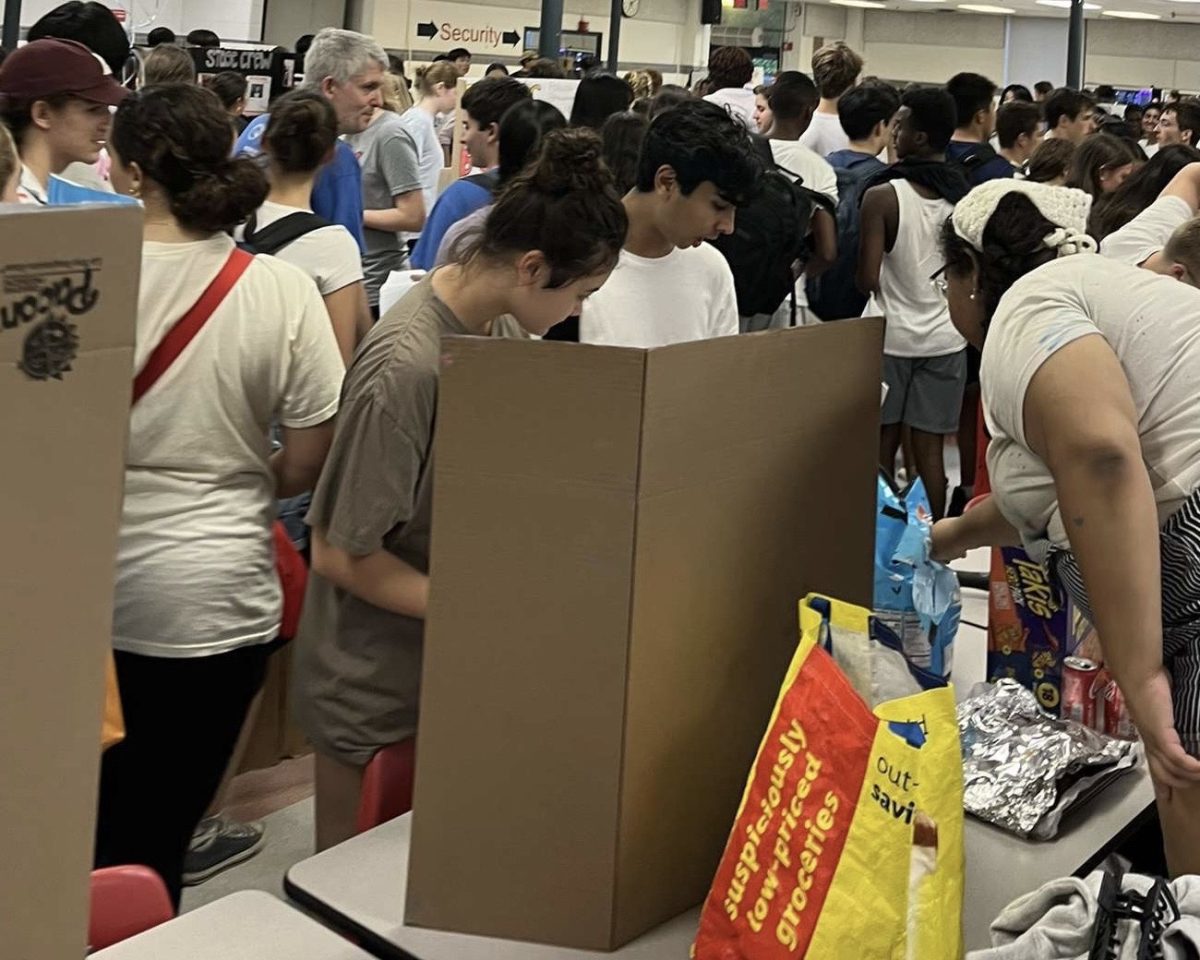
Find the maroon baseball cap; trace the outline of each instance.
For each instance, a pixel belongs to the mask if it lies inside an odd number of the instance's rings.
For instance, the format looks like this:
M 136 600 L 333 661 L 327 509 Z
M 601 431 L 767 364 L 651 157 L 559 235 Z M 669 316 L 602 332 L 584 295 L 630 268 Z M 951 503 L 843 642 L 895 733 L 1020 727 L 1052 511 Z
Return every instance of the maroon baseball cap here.
M 92 102 L 113 106 L 119 105 L 128 94 L 127 90 L 116 82 L 96 55 L 87 47 L 75 41 L 55 39 L 41 39 L 26 44 L 8 56 L 0 68 L 0 94 L 23 101 L 33 101 L 59 94 L 67 94 Z

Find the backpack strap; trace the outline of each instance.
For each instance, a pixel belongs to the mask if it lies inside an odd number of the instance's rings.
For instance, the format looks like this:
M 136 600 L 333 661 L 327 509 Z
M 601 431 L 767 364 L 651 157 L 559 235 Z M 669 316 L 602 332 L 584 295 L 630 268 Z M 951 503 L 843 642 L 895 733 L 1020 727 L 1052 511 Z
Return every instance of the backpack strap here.
M 260 230 L 256 227 L 256 215 L 252 215 L 246 224 L 242 243 L 254 253 L 274 255 L 301 237 L 322 228 L 331 225 L 329 221 L 313 213 L 305 211 L 298 211 L 281 218 Z
M 487 190 L 489 194 L 494 194 L 498 186 L 498 173 L 495 169 L 467 176 L 463 178 L 464 182 L 473 184 Z
M 971 150 L 958 161 L 965 171 L 969 173 L 998 156 L 997 152 L 987 143 L 972 144 Z
M 136 403 L 165 373 L 182 353 L 220 305 L 254 259 L 253 255 L 235 246 L 221 269 L 196 302 L 171 328 L 154 349 L 143 367 L 133 381 L 132 404 Z
M 767 170 L 779 169 L 774 157 L 773 151 L 770 145 L 769 139 L 759 134 L 751 133 L 750 139 L 755 151 Z

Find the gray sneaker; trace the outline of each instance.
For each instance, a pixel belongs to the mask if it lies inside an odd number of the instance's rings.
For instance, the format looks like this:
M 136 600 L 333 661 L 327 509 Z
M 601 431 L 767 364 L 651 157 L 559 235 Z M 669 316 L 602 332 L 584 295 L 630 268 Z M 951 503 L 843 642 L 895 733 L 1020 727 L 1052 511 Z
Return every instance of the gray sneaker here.
M 203 820 L 197 827 L 185 858 L 182 881 L 185 886 L 199 885 L 221 872 L 254 857 L 264 845 L 264 824 L 258 821 L 244 824 L 218 816 Z

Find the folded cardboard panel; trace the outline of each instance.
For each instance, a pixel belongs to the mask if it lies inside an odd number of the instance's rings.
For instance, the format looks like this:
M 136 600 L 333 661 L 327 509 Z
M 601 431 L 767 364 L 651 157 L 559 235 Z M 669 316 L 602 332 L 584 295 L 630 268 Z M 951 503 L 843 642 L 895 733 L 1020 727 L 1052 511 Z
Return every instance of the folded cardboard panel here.
M 0 428 L 4 478 L 0 509 L 0 611 L 0 673 L 5 687 L 0 706 L 0 859 L 10 867 L 0 872 L 0 941 L 4 957 L 82 957 L 86 940 L 88 876 L 92 860 L 105 660 L 110 650 L 115 553 L 122 489 L 140 260 L 142 214 L 138 208 L 5 208 L 0 213 Z
M 466 339 L 446 346 L 439 408 L 432 573 L 407 918 L 412 924 L 592 949 L 613 949 L 703 899 L 724 846 L 744 782 L 794 644 L 796 599 L 814 588 L 861 603 L 869 600 L 882 323 L 868 320 L 645 351 Z

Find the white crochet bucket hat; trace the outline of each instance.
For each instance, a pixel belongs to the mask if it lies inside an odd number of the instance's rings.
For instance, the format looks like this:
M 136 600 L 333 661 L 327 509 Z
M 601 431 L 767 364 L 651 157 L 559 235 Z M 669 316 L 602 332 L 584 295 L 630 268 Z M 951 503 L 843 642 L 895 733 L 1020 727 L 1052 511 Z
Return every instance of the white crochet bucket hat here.
M 976 187 L 956 205 L 952 217 L 955 233 L 978 251 L 982 251 L 984 230 L 1002 198 L 1012 193 L 1020 193 L 1028 197 L 1041 214 L 1058 228 L 1046 236 L 1043 241 L 1046 247 L 1056 251 L 1059 257 L 1082 252 L 1096 252 L 1097 244 L 1087 233 L 1087 222 L 1093 198 L 1085 192 L 1077 189 L 1010 179 L 1001 179 L 986 182 Z

